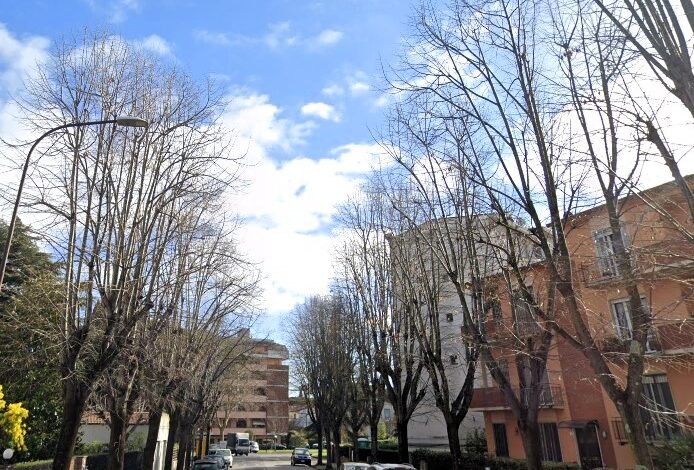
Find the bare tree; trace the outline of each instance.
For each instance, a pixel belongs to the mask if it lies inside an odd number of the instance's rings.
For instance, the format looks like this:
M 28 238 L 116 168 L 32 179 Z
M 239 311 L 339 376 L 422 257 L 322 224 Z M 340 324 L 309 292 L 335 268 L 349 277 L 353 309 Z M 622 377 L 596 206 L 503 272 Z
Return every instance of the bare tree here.
M 599 28 L 585 35 L 584 10 L 562 10 L 556 15 L 567 28 L 557 30 L 550 14 L 555 6 L 549 2 L 459 2 L 440 10 L 425 4 L 416 20 L 416 46 L 390 81 L 406 104 L 420 99 L 414 122 L 425 162 L 446 163 L 432 169 L 446 179 L 451 166 L 436 154 L 438 147 L 430 145 L 443 135 L 451 141 L 449 155 L 459 155 L 452 167 L 456 172 L 464 168 L 464 177 L 450 175 L 457 188 L 472 184 L 501 227 L 525 239 L 520 246 L 535 246 L 542 261 L 547 304 L 562 301 L 562 314 L 541 307 L 528 290 L 521 296 L 545 325 L 539 353 L 539 366 L 532 375 L 537 379 L 544 367 L 542 359 L 551 330 L 581 351 L 626 424 L 629 440 L 638 463 L 652 467 L 641 412 L 643 405 L 642 383 L 645 347 L 653 317 L 640 300 L 638 278 L 633 262 L 634 250 L 625 243 L 622 227 L 628 197 L 638 185 L 636 176 L 642 156 L 633 139 L 624 139 L 623 128 L 634 127 L 638 116 L 625 92 L 618 101 L 616 90 L 624 90 L 621 71 L 628 61 L 621 40 Z M 602 202 L 608 215 L 609 233 L 620 288 L 627 292 L 633 331 L 628 355 L 615 363 L 597 346 L 595 332 L 587 322 L 587 312 L 582 297 L 582 282 L 575 269 L 570 237 L 572 228 L 580 223 L 572 215 Z M 508 270 L 515 285 L 522 286 L 525 273 L 510 260 L 500 266 Z M 585 60 L 584 66 L 571 68 L 564 80 L 556 74 L 561 59 L 570 65 Z M 529 223 L 529 228 L 517 231 L 512 214 Z M 424 169 L 405 166 L 415 180 Z M 662 206 L 653 208 L 668 221 L 667 211 Z M 425 205 L 426 209 L 442 203 L 433 197 L 434 204 Z M 574 134 L 574 123 L 578 121 L 579 133 Z M 665 222 L 667 227 L 678 229 L 676 224 Z M 435 121 L 439 125 L 426 125 L 427 120 Z M 428 190 L 431 182 L 419 185 Z
M 29 125 L 39 132 L 59 124 L 109 118 L 118 115 L 142 115 L 152 124 L 141 134 L 106 125 L 68 130 L 55 134 L 32 174 L 34 187 L 27 190 L 26 205 L 46 221 L 44 233 L 56 252 L 63 258 L 66 305 L 60 332 L 64 404 L 63 424 L 52 468 L 66 469 L 71 459 L 80 420 L 94 384 L 123 351 L 142 320 L 149 316 L 162 320 L 173 313 L 172 303 L 158 303 L 158 299 L 174 299 L 181 282 L 160 276 L 172 258 L 168 256 L 191 212 L 209 207 L 208 202 L 220 196 L 231 180 L 227 171 L 231 167 L 224 136 L 218 122 L 223 103 L 213 89 L 198 86 L 175 69 L 168 68 L 124 42 L 103 33 L 60 44 L 38 77 L 27 84 L 27 99 L 22 103 Z
M 338 255 L 338 264 L 342 272 L 339 276 L 346 296 L 357 320 L 361 334 L 357 336 L 357 350 L 360 363 L 369 370 L 368 381 L 363 383 L 368 390 L 372 459 L 377 457 L 377 427 L 383 405 L 380 388 L 384 383 L 386 398 L 394 406 L 399 457 L 402 462 L 409 461 L 408 436 L 408 424 L 425 395 L 426 391 L 422 373 L 425 364 L 420 360 L 418 342 L 414 323 L 401 305 L 395 304 L 393 294 L 393 265 L 388 238 L 390 234 L 399 232 L 403 225 L 401 218 L 388 204 L 387 198 L 381 196 L 377 184 L 365 188 L 361 198 L 356 198 L 343 206 L 341 213 L 342 223 L 348 233 L 348 241 Z
M 595 0 L 595 3 L 645 62 L 653 75 L 667 91 L 678 99 L 694 118 L 694 73 L 691 54 L 691 46 L 694 35 L 694 7 L 689 0 L 683 0 L 678 3 L 667 0 L 649 1 L 639 0 L 633 1 L 607 2 L 600 0 Z M 687 202 L 691 217 L 694 218 L 694 195 L 682 176 L 677 160 L 668 147 L 654 118 L 647 116 L 642 119 L 647 128 L 645 134 L 646 138 L 656 146 Z
M 295 328 L 292 332 L 292 354 L 297 374 L 311 399 L 320 419 L 319 426 L 326 431 L 333 442 L 328 448 L 328 468 L 339 467 L 339 446 L 341 438 L 341 429 L 348 411 L 350 395 L 345 392 L 350 390 L 355 372 L 354 342 L 350 333 L 350 320 L 343 301 L 338 295 L 324 297 L 312 297 L 296 309 Z

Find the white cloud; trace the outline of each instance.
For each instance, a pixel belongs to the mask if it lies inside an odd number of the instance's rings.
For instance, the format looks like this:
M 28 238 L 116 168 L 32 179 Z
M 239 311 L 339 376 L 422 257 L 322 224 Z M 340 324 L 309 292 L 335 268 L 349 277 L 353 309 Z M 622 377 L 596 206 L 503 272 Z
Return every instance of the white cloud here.
M 392 99 L 392 95 L 386 93 L 382 93 L 374 102 L 374 106 L 380 108 L 386 107 L 387 106 L 391 103 Z
M 351 94 L 355 96 L 364 94 L 365 93 L 369 92 L 370 88 L 370 84 L 360 81 L 355 81 L 351 83 L 350 83 L 349 87 Z
M 252 159 L 265 158 L 270 150 L 279 148 L 286 152 L 292 151 L 297 147 L 303 145 L 306 137 L 310 134 L 315 125 L 310 122 L 296 123 L 281 117 L 282 109 L 268 101 L 270 96 L 241 90 L 237 90 L 230 98 L 230 103 L 224 116 L 225 124 L 238 135 L 237 145 L 242 146 Z
M 235 43 L 229 36 L 229 35 L 223 32 L 217 32 L 205 30 L 198 30 L 194 32 L 195 38 L 201 42 L 213 45 L 224 46 L 229 46 Z
M 291 32 L 291 25 L 289 21 L 279 23 L 271 24 L 269 28 L 269 32 L 264 36 L 263 41 L 266 45 L 272 49 L 276 49 L 282 47 L 289 47 L 299 44 L 299 37 Z
M 332 84 L 327 86 L 322 89 L 322 93 L 327 96 L 339 96 L 343 94 L 344 94 L 344 88 L 341 86 L 337 84 Z
M 321 102 L 311 102 L 306 104 L 301 107 L 301 111 L 302 115 L 306 116 L 310 116 L 317 117 L 324 120 L 329 120 L 335 122 L 339 122 L 341 117 L 335 108 L 331 105 Z
M 344 33 L 340 31 L 332 29 L 325 29 L 314 38 L 316 43 L 324 46 L 337 44 L 341 40 L 344 35 Z
M 134 45 L 143 49 L 161 56 L 168 56 L 172 55 L 172 47 L 169 42 L 164 39 L 156 34 L 152 34 L 142 39 L 133 41 Z
M 17 38 L 0 23 L 0 93 L 5 92 L 13 93 L 21 88 L 27 75 L 37 72 L 37 66 L 46 59 L 48 49 L 50 42 L 47 38 L 36 36 L 29 37 L 21 40 Z
M 134 12 L 138 12 L 140 9 L 140 4 L 139 0 L 84 0 L 93 11 L 107 15 L 108 22 L 116 24 L 121 23 L 126 20 L 129 13 Z
M 259 36 L 231 35 L 225 32 L 219 32 L 202 29 L 194 31 L 193 35 L 197 41 L 209 44 L 221 46 L 254 45 L 263 45 L 274 50 L 280 50 L 295 47 L 302 47 L 308 50 L 317 50 L 332 46 L 340 42 L 344 36 L 344 32 L 334 29 L 325 29 L 314 35 L 303 35 L 295 31 L 288 20 L 270 24 L 266 33 Z
M 356 191 L 365 174 L 379 161 L 380 147 L 366 144 L 351 144 L 338 147 L 322 158 L 312 158 L 296 153 L 313 128 L 305 122 L 298 122 L 282 117 L 282 109 L 271 102 L 268 96 L 248 91 L 238 90 L 231 98 L 231 105 L 225 117 L 225 124 L 236 132 L 238 152 L 247 152 L 251 162 L 242 175 L 248 185 L 243 193 L 232 196 L 229 201 L 231 210 L 236 211 L 247 221 L 239 232 L 241 249 L 253 260 L 258 261 L 266 279 L 264 283 L 264 307 L 271 313 L 286 312 L 309 295 L 326 291 L 332 274 L 332 252 L 336 238 L 330 231 L 338 204 Z M 290 158 L 281 159 L 278 151 L 290 154 Z

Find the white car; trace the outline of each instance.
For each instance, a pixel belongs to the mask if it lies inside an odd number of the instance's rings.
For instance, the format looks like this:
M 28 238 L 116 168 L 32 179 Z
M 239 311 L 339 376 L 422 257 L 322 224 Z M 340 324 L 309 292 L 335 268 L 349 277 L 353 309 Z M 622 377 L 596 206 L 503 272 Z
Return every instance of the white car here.
M 253 453 L 258 453 L 259 451 L 259 444 L 255 441 L 250 441 L 250 452 Z
M 233 456 L 230 449 L 211 449 L 208 451 L 208 455 L 219 455 L 223 457 L 228 469 L 233 467 Z

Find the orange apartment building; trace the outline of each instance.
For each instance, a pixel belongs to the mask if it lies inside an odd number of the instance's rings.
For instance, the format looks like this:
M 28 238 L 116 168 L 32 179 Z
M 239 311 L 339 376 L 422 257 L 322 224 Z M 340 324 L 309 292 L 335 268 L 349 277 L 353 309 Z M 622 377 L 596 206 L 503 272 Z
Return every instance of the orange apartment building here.
M 250 333 L 245 333 L 253 345 L 249 363 L 246 367 L 246 373 L 227 389 L 226 395 L 222 398 L 220 407 L 212 420 L 210 442 L 225 441 L 229 434 L 235 432 L 247 432 L 251 434 L 251 439 L 259 442 L 284 437 L 289 431 L 288 365 L 283 364 L 288 358 L 288 351 L 285 346 L 269 340 L 263 340 L 250 338 Z
M 694 225 L 687 215 L 685 202 L 672 182 L 624 199 L 622 221 L 623 236 L 630 249 L 638 276 L 640 293 L 652 316 L 654 327 L 649 336 L 644 379 L 644 393 L 653 407 L 670 413 L 644 413 L 649 439 L 656 444 L 690 431 L 694 423 L 694 244 L 686 241 L 671 219 L 692 233 Z M 634 467 L 634 460 L 625 436 L 624 426 L 615 407 L 601 387 L 583 354 L 563 339 L 555 335 L 547 363 L 546 383 L 541 390 L 540 430 L 544 460 L 579 462 L 586 468 L 604 467 L 626 469 Z M 579 281 L 578 296 L 585 307 L 586 317 L 599 346 L 608 358 L 614 358 L 613 369 L 617 377 L 621 375 L 617 360 L 627 352 L 631 331 L 631 321 L 624 291 L 620 286 L 620 274 L 614 259 L 605 208 L 600 206 L 575 215 L 566 231 L 575 275 Z M 514 415 L 483 365 L 471 409 L 483 412 L 489 453 L 523 459 L 524 451 Z M 517 328 L 525 322 L 513 318 L 508 299 L 501 298 L 501 310 L 490 324 L 490 332 L 504 324 Z M 507 375 L 516 386 L 520 383 L 512 352 L 499 347 L 494 353 L 507 367 Z M 542 277 L 542 266 L 537 266 L 529 277 L 537 283 Z M 689 184 L 694 186 L 694 177 L 688 177 Z

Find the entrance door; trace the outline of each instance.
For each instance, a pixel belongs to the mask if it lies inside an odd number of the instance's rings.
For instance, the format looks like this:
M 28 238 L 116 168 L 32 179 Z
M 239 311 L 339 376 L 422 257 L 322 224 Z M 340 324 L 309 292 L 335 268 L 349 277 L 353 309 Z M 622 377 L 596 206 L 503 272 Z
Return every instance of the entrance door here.
M 595 425 L 589 425 L 583 428 L 576 428 L 575 430 L 581 464 L 583 469 L 591 469 L 604 467 L 603 465 L 599 443 L 597 429 Z

